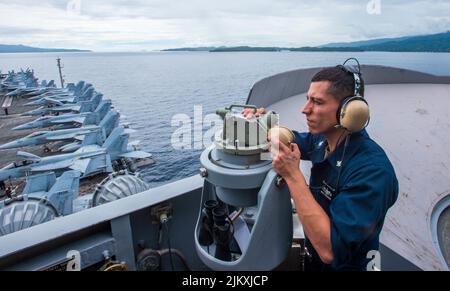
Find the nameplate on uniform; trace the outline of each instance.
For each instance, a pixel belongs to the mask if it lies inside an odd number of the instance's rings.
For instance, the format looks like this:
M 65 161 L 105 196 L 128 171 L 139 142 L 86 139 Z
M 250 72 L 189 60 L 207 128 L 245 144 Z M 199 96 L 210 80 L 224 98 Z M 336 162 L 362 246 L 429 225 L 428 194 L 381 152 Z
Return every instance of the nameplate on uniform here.
M 320 192 L 326 199 L 331 200 L 335 194 L 335 188 L 331 187 L 327 182 L 323 180 Z

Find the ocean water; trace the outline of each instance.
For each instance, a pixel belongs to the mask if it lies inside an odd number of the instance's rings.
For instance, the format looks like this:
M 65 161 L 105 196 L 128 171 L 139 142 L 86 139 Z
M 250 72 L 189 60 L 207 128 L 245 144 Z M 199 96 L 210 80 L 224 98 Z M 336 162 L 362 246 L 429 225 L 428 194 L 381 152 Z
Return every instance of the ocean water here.
M 362 64 L 373 64 L 391 66 L 417 70 L 438 75 L 450 75 L 450 53 L 396 53 L 374 52 L 351 53 L 317 52 L 253 52 L 231 53 L 183 52 L 152 52 L 148 53 L 44 53 L 0 54 L 0 71 L 5 72 L 12 69 L 33 68 L 38 79 L 54 79 L 59 86 L 59 77 L 55 59 L 61 56 L 66 83 L 82 80 L 92 83 L 98 91 L 103 93 L 105 98 L 112 99 L 114 107 L 118 109 L 136 132 L 132 133 L 130 140 L 139 140 L 141 149 L 153 153 L 155 164 L 142 169 L 143 177 L 152 187 L 197 174 L 200 166 L 199 156 L 203 149 L 194 149 L 194 140 L 192 140 L 192 149 L 177 150 L 172 147 L 171 138 L 180 125 L 171 126 L 173 117 L 178 114 L 185 114 L 192 118 L 194 124 L 194 106 L 202 106 L 202 117 L 231 104 L 244 104 L 253 84 L 264 77 L 294 69 L 322 66 L 333 66 L 344 61 L 347 57 L 357 57 Z

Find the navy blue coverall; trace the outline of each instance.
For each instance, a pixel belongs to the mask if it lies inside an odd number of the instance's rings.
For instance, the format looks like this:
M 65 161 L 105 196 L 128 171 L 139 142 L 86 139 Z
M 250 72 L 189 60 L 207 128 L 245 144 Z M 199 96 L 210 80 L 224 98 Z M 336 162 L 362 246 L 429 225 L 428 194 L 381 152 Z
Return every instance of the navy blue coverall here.
M 368 136 L 367 131 L 363 130 L 350 135 L 344 158 L 341 162 L 345 142 L 341 142 L 334 151 L 324 158 L 327 141 L 323 135 L 316 135 L 294 132 L 301 154 L 301 159 L 312 161 L 312 166 L 309 187 L 315 199 L 329 216 L 331 224 L 331 240 L 334 259 L 331 265 L 323 264 L 310 242 L 306 237 L 306 246 L 313 257 L 311 261 L 306 260 L 306 270 L 365 270 L 370 260 L 366 257 L 369 251 L 379 249 L 379 237 L 387 211 L 396 201 L 398 194 L 398 182 L 393 167 L 383 149 Z M 337 186 L 339 172 L 340 166 L 342 167 Z

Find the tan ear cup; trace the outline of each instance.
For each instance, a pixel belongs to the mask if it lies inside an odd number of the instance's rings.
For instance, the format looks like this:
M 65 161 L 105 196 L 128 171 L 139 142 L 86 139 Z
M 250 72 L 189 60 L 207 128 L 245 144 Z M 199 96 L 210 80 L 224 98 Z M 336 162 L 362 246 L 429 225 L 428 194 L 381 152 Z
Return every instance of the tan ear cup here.
M 288 128 L 284 126 L 275 126 L 269 130 L 268 135 L 268 140 L 272 141 L 277 140 L 278 140 L 284 144 L 289 147 L 291 143 L 295 141 L 295 136 L 292 131 Z
M 365 101 L 359 100 L 352 100 L 346 104 L 343 108 L 341 112 L 340 119 L 340 125 L 346 129 L 351 132 L 357 132 L 363 129 L 367 124 L 369 120 L 369 107 Z

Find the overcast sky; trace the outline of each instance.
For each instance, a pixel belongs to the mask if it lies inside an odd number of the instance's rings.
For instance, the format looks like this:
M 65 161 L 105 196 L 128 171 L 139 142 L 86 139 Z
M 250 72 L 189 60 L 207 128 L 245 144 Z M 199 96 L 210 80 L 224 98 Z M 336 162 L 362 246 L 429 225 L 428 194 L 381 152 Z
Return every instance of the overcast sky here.
M 331 42 L 352 41 L 376 38 L 435 33 L 450 30 L 450 0 L 344 0 L 340 1 L 320 0 L 133 0 L 0 0 L 0 44 L 21 44 L 40 47 L 72 48 L 89 49 L 96 51 L 138 51 L 190 46 L 217 46 L 224 45 L 279 46 L 294 47 L 319 45 Z

